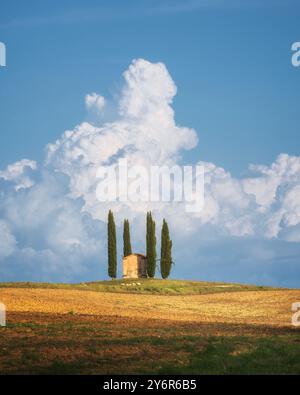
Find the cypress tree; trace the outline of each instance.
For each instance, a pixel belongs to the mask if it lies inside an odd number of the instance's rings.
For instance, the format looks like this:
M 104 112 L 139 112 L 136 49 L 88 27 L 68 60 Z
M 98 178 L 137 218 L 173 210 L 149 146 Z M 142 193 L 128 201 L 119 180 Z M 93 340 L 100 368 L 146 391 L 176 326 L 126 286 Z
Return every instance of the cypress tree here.
M 166 222 L 164 218 L 163 222 L 161 234 L 161 258 L 160 262 L 161 274 L 162 278 L 165 279 L 169 277 L 171 269 L 172 261 L 172 241 L 170 240 L 169 229 L 167 222 Z
M 155 225 L 155 221 L 153 220 L 151 212 L 147 212 L 147 220 L 146 239 L 146 243 L 147 265 L 147 273 L 150 278 L 152 278 L 155 276 L 156 262 L 157 255 L 156 252 L 156 246 Z
M 123 236 L 123 256 L 125 257 L 132 254 L 131 242 L 130 237 L 130 231 L 129 222 L 126 218 L 124 221 Z
M 113 279 L 115 279 L 117 275 L 117 253 L 116 232 L 116 228 L 113 214 L 111 210 L 109 210 L 108 219 L 108 275 Z

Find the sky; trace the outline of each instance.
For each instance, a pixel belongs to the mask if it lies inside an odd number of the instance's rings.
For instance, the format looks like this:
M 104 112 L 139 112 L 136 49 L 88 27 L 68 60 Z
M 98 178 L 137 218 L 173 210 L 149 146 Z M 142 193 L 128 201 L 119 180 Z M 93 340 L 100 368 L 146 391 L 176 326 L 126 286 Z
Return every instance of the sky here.
M 70 1 L 44 2 L 29 0 L 25 2 L 0 0 L 0 39 L 7 47 L 7 66 L 0 68 L 0 212 L 0 266 L 3 280 L 76 281 L 106 277 L 105 221 L 108 205 L 99 206 L 94 198 L 95 176 L 90 168 L 122 155 L 135 160 L 157 161 L 153 140 L 161 147 L 159 161 L 186 164 L 205 163 L 207 168 L 206 207 L 200 216 L 190 216 L 180 209 L 169 206 L 152 207 L 114 206 L 119 226 L 126 215 L 131 219 L 136 249 L 143 250 L 143 211 L 152 208 L 159 224 L 164 216 L 169 220 L 173 233 L 175 262 L 173 277 L 244 282 L 300 287 L 300 152 L 299 108 L 300 96 L 300 69 L 291 65 L 291 45 L 300 39 L 299 22 L 300 6 L 298 1 L 189 0 L 185 1 Z M 146 111 L 147 116 L 136 107 L 138 101 Z M 126 133 L 127 145 L 121 138 Z

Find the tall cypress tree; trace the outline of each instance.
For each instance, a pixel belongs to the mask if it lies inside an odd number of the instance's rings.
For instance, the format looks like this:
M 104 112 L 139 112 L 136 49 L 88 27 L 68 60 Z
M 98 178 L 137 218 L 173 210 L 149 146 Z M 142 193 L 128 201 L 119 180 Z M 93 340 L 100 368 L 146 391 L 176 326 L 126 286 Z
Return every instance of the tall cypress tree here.
M 123 256 L 125 257 L 132 254 L 132 250 L 130 236 L 130 228 L 128 219 L 126 219 L 124 220 L 123 237 Z
M 169 229 L 167 222 L 166 222 L 164 218 L 163 222 L 161 234 L 161 258 L 160 262 L 161 274 L 162 278 L 165 279 L 169 277 L 171 269 L 172 261 L 172 241 L 170 240 Z
M 113 279 L 115 279 L 117 275 L 117 251 L 116 232 L 116 228 L 113 214 L 111 210 L 109 210 L 108 219 L 108 275 Z
M 147 212 L 147 220 L 146 239 L 146 243 L 147 265 L 147 273 L 150 278 L 152 278 L 155 276 L 156 262 L 157 255 L 156 252 L 156 246 L 155 225 L 155 221 L 153 220 L 151 212 Z

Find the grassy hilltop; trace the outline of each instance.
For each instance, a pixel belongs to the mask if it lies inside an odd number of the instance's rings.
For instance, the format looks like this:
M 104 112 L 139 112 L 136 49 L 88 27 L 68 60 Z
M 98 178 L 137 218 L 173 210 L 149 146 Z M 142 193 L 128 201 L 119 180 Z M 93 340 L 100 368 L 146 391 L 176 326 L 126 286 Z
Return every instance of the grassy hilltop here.
M 0 300 L 7 306 L 7 327 L 0 327 L 0 374 L 43 374 L 131 374 L 197 373 L 202 374 L 300 373 L 300 329 L 291 326 L 291 303 L 300 300 L 300 290 L 279 289 L 233 284 L 170 280 L 142 280 L 121 280 L 76 284 L 0 283 Z
M 272 288 L 252 285 L 245 285 L 233 283 L 193 281 L 182 280 L 140 279 L 121 279 L 104 281 L 80 283 L 76 284 L 52 283 L 18 282 L 20 283 L 0 283 L 0 288 L 27 288 L 38 289 L 42 288 L 49 289 L 54 289 L 77 290 L 103 292 L 111 292 L 152 294 L 171 295 L 192 295 L 229 292 L 254 291 L 259 290 L 269 290 Z

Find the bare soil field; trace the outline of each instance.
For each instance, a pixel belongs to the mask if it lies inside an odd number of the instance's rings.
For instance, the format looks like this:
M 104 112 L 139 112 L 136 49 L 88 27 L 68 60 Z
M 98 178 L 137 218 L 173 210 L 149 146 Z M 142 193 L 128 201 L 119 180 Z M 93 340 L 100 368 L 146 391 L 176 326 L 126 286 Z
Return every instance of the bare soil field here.
M 291 323 L 291 304 L 296 301 L 300 301 L 300 290 L 257 291 L 225 293 L 201 295 L 181 295 L 177 296 L 129 294 L 99 292 L 53 289 L 27 289 L 9 288 L 0 290 L 0 300 L 6 305 L 8 312 L 26 312 L 30 313 L 65 314 L 69 313 L 102 316 L 114 316 L 147 319 L 145 318 L 190 322 L 212 322 L 259 324 L 273 326 L 289 327 Z
M 291 304 L 300 300 L 300 290 L 273 290 L 233 292 L 222 292 L 199 295 L 154 295 L 58 289 L 0 288 L 0 301 L 7 306 L 7 326 L 0 329 L 0 374 L 28 374 L 85 374 L 174 373 L 218 373 L 222 374 L 239 373 L 300 373 L 300 329 L 291 326 Z

